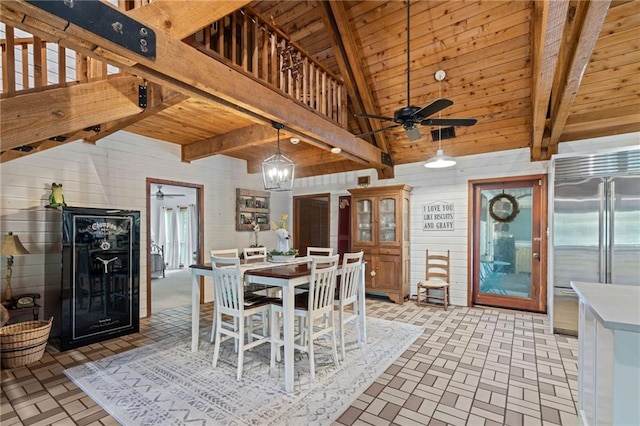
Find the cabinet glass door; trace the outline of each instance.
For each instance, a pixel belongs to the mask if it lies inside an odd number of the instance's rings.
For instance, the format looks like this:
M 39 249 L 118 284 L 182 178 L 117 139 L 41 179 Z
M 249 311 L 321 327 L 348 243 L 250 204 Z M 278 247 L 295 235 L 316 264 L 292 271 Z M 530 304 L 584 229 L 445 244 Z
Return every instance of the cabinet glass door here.
M 379 199 L 379 236 L 378 238 L 379 242 L 396 242 L 396 199 L 392 197 L 388 197 Z
M 356 224 L 358 231 L 358 241 L 363 242 L 372 242 L 372 225 L 373 221 L 372 210 L 372 201 L 368 199 L 362 199 L 357 201 L 357 224 Z

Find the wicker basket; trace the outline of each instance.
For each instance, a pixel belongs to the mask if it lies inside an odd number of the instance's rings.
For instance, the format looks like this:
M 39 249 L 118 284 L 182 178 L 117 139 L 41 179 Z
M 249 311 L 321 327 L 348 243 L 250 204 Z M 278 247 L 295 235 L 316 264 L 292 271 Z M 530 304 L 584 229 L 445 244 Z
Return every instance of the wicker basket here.
M 14 368 L 29 364 L 40 360 L 44 353 L 52 325 L 53 317 L 48 321 L 27 321 L 5 326 L 0 328 L 0 342 L 1 362 L 2 368 Z

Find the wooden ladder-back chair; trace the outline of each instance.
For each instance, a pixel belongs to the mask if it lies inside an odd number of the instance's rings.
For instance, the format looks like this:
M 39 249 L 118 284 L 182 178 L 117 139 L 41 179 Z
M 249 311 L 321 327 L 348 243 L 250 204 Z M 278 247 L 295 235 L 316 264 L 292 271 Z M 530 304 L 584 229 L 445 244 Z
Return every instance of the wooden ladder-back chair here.
M 429 254 L 429 250 L 426 250 L 426 267 L 425 280 L 418 282 L 417 287 L 417 305 L 421 305 L 422 301 L 428 303 L 431 299 L 442 300 L 445 311 L 450 303 L 450 251 L 446 251 L 446 255 L 438 254 Z M 433 295 L 430 290 L 437 290 L 442 292 L 442 295 Z M 421 298 L 424 292 L 424 299 Z

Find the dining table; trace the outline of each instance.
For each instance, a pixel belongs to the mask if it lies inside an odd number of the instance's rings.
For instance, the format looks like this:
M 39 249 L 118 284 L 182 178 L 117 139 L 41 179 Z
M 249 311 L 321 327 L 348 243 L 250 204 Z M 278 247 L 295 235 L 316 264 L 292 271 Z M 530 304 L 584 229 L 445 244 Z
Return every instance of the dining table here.
M 310 282 L 311 266 L 311 257 L 298 257 L 285 262 L 276 263 L 268 262 L 241 262 L 240 268 L 246 283 L 250 285 L 262 285 L 266 287 L 277 287 L 281 289 L 283 310 L 283 324 L 285 387 L 285 392 L 292 392 L 294 388 L 294 352 L 295 316 L 294 312 L 296 288 Z M 200 303 L 200 276 L 213 277 L 211 263 L 191 265 L 192 277 L 192 339 L 191 348 L 192 352 L 198 351 L 199 341 Z M 364 277 L 364 264 L 363 264 L 358 285 L 358 302 L 360 329 L 359 342 L 366 343 L 366 311 Z M 337 272 L 339 277 L 341 271 L 341 266 Z

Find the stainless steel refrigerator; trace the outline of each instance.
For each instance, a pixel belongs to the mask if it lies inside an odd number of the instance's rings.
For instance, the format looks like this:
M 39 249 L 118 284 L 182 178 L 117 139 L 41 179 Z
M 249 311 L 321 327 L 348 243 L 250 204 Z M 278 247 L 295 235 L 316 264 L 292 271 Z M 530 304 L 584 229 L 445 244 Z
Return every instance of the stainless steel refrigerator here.
M 640 149 L 574 157 L 558 158 L 553 160 L 553 199 L 552 242 L 553 311 L 552 315 L 554 332 L 578 335 L 578 300 L 570 285 L 570 281 L 640 285 Z

